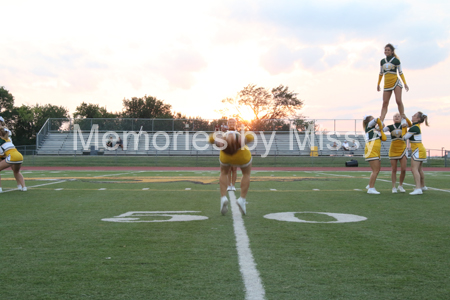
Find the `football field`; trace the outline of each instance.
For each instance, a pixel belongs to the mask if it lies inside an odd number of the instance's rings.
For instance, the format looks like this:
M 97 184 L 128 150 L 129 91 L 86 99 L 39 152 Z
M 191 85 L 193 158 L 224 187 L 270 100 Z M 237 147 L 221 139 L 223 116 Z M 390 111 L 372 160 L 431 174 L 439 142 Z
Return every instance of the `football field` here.
M 239 190 L 230 193 L 231 209 L 224 217 L 220 213 L 218 171 L 71 171 L 67 170 L 45 171 L 23 171 L 28 188 L 27 192 L 18 192 L 11 171 L 2 172 L 2 191 L 0 198 L 0 299 L 274 299 L 450 299 L 450 172 L 426 171 L 426 185 L 430 188 L 423 195 L 411 196 L 413 180 L 409 171 L 405 180 L 407 193 L 391 194 L 390 172 L 381 172 L 375 187 L 382 195 L 368 195 L 365 189 L 370 171 L 254 171 L 247 199 L 247 215 L 241 216 L 234 199 L 239 198 Z

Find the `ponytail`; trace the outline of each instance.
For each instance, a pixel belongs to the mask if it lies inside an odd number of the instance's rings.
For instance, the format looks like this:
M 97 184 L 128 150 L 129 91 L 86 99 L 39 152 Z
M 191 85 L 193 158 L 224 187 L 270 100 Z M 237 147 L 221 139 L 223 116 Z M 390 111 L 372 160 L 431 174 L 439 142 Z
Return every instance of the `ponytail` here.
M 423 114 L 425 113 L 419 111 L 418 113 L 419 115 L 419 123 L 425 123 L 426 126 L 429 126 L 428 119 L 428 118 L 427 114 Z

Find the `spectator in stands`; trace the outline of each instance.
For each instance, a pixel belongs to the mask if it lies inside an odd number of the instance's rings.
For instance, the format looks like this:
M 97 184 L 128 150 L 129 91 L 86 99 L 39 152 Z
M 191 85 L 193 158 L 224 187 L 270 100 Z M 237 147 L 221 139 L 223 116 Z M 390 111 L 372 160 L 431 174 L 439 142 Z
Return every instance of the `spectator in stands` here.
M 336 141 L 335 141 L 332 146 L 332 150 L 339 150 L 339 146 Z
M 356 151 L 357 149 L 358 151 L 359 146 L 359 142 L 355 140 L 353 140 L 352 143 L 353 144 L 351 148 L 351 149 Z
M 23 176 L 20 171 L 23 161 L 23 157 L 21 153 L 17 150 L 12 142 L 9 137 L 10 131 L 6 128 L 0 125 L 0 155 L 6 158 L 0 161 L 0 171 L 5 169 L 11 167 L 13 173 L 16 180 L 18 189 L 22 191 L 27 191 L 27 187 L 25 186 L 25 182 Z M 1 186 L 0 188 L 0 192 L 2 192 Z
M 215 131 L 220 131 L 220 128 L 218 124 L 216 124 L 214 130 Z
M 112 148 L 114 147 L 113 138 L 114 137 L 110 136 L 108 142 L 107 140 L 106 147 L 108 148 Z
M 350 146 L 348 142 L 346 141 L 348 140 L 345 140 L 342 145 L 343 150 L 348 151 L 350 151 Z
M 118 144 L 118 147 L 122 148 L 123 151 L 123 142 L 120 137 L 119 137 L 116 143 L 117 146 Z

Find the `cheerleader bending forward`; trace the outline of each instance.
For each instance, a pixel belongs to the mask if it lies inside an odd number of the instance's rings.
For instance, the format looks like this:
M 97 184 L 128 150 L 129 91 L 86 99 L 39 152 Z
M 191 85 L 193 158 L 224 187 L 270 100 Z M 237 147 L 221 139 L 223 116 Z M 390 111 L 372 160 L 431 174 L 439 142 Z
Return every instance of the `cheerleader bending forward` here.
M 415 182 L 415 187 L 414 191 L 409 194 L 413 195 L 417 195 L 421 194 L 428 189 L 425 185 L 425 176 L 422 167 L 423 162 L 427 160 L 426 150 L 422 143 L 422 138 L 420 125 L 424 123 L 429 127 L 427 115 L 420 112 L 418 112 L 412 116 L 412 125 L 409 129 L 407 133 L 404 134 L 403 138 L 405 141 L 409 139 L 410 143 L 412 152 L 411 157 L 411 171 L 413 175 Z
M 397 193 L 397 191 L 404 192 L 403 183 L 406 175 L 407 161 L 407 145 L 403 138 L 403 128 L 407 126 L 407 124 L 410 126 L 412 125 L 410 121 L 406 118 L 407 123 L 403 124 L 401 123 L 402 119 L 401 115 L 398 113 L 393 116 L 394 124 L 384 127 L 383 132 L 390 132 L 391 136 L 391 142 L 389 152 L 389 157 L 391 165 L 392 175 L 391 173 L 392 187 L 392 193 Z M 397 170 L 398 162 L 400 162 L 401 171 L 400 173 L 398 190 L 396 187 L 397 174 Z
M 363 125 L 365 132 L 365 138 L 366 142 L 364 156 L 366 161 L 368 161 L 372 170 L 370 177 L 369 184 L 366 188 L 368 194 L 381 194 L 374 187 L 376 180 L 380 170 L 380 162 L 381 158 L 380 153 L 381 147 L 380 134 L 382 140 L 385 141 L 386 137 L 383 131 L 379 132 L 375 127 L 377 124 L 379 128 L 383 128 L 380 118 L 375 119 L 371 116 L 365 116 L 363 120 Z
M 215 145 L 221 149 L 219 157 L 220 167 L 220 179 L 219 177 L 221 199 L 220 200 L 220 210 L 223 216 L 227 213 L 228 209 L 227 187 L 228 185 L 228 175 L 232 166 L 238 167 L 241 169 L 242 173 L 240 196 L 237 200 L 238 207 L 244 216 L 246 213 L 246 196 L 249 188 L 252 163 L 252 159 L 251 152 L 245 144 L 252 142 L 254 140 L 254 136 L 250 133 L 246 133 L 244 138 L 236 131 L 230 131 L 223 134 L 219 132 L 210 135 L 209 142 Z
M 17 182 L 18 189 L 22 191 L 27 191 L 27 190 L 23 176 L 20 171 L 21 166 L 23 162 L 23 157 L 21 153 L 17 150 L 9 137 L 9 130 L 0 125 L 0 155 L 6 158 L 0 162 L 0 171 L 5 169 L 11 167 L 15 178 Z M 0 186 L 0 193 L 2 190 Z
M 397 75 L 397 70 L 405 86 L 406 91 L 410 91 L 402 71 L 401 64 L 399 59 L 395 53 L 395 48 L 390 44 L 386 44 L 384 53 L 386 57 L 380 61 L 380 71 L 377 89 L 377 91 L 381 91 L 380 84 L 384 75 L 384 82 L 383 103 L 381 113 L 381 121 L 384 121 L 386 115 L 388 110 L 388 105 L 393 91 L 394 92 L 399 112 L 402 118 L 406 118 L 404 111 L 404 106 L 402 100 L 402 89 L 403 87 L 401 82 Z

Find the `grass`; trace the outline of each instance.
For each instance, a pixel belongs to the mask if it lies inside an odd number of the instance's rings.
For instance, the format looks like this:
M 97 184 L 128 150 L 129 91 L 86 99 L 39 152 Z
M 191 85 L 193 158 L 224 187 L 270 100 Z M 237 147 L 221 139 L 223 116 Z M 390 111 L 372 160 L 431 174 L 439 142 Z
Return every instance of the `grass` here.
M 13 191 L 0 194 L 0 299 L 245 299 L 244 285 L 240 274 L 231 213 L 222 217 L 219 212 L 218 171 L 175 172 L 25 171 L 24 175 L 30 188 L 26 193 Z M 363 192 L 369 172 L 254 172 L 247 204 L 248 215 L 243 218 L 253 255 L 268 299 L 446 299 L 450 294 L 450 262 L 448 258 L 450 239 L 448 192 L 431 189 L 421 196 L 390 193 L 390 173 L 381 171 L 376 187 L 382 195 L 369 195 Z M 101 221 L 132 211 L 197 211 L 186 214 L 206 216 L 207 220 L 183 222 L 120 223 Z M 335 220 L 327 215 L 301 212 L 327 212 L 351 214 L 367 217 L 366 221 L 350 223 L 296 223 L 265 219 L 265 214 L 297 211 L 296 217 L 307 221 L 326 222 Z M 427 186 L 448 191 L 449 172 L 426 172 Z M 9 170 L 1 174 L 4 192 L 16 187 Z M 164 220 L 168 217 L 148 216 L 141 220 Z M 411 184 L 413 180 L 409 172 L 405 182 Z

